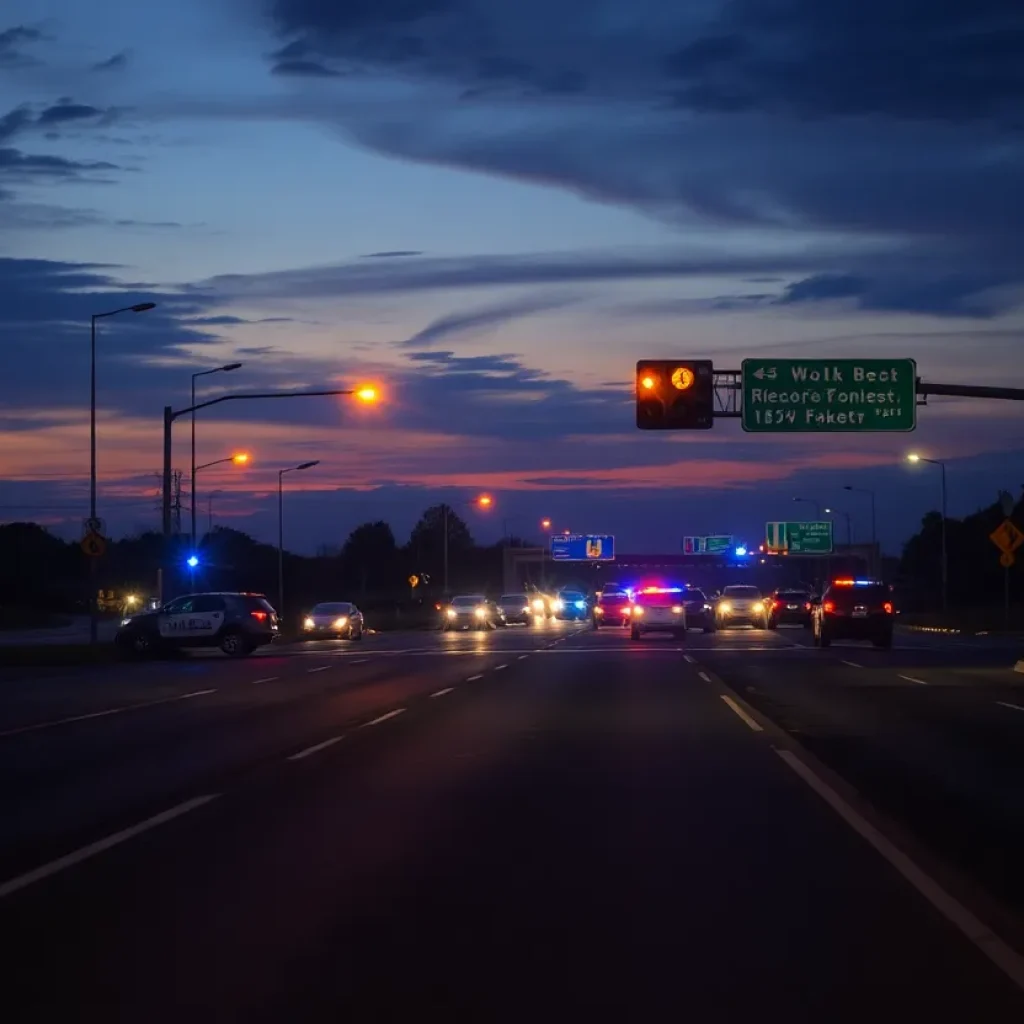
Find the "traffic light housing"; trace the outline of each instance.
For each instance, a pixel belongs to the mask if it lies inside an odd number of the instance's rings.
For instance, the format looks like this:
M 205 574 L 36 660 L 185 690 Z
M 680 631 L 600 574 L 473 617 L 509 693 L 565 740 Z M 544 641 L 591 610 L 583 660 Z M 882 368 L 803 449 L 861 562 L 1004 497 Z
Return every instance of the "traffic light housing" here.
M 712 360 L 639 360 L 636 365 L 636 421 L 638 429 L 653 430 L 704 430 L 712 428 L 714 409 L 714 377 Z

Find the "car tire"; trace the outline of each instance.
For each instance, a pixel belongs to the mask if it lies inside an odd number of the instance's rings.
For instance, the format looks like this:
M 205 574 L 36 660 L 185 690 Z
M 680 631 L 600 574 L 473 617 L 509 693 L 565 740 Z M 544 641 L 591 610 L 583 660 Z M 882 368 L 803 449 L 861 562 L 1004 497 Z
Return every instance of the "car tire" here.
M 253 650 L 252 646 L 247 642 L 243 634 L 237 630 L 230 630 L 222 636 L 219 645 L 221 651 L 226 655 L 233 658 L 239 658 L 248 656 Z
M 639 629 L 631 628 L 631 640 L 635 641 L 639 641 L 641 635 Z
M 364 628 L 361 624 L 354 638 L 357 641 L 363 641 L 364 637 Z
M 135 658 L 155 657 L 157 653 L 157 646 L 149 636 L 142 632 L 123 638 L 117 644 L 126 655 Z

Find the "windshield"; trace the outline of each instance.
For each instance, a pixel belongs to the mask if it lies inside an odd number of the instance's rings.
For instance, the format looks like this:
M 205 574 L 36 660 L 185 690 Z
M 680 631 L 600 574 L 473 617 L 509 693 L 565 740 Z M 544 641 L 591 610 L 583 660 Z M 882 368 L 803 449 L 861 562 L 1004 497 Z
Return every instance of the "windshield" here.
M 564 591 L 559 595 L 563 601 L 577 601 L 583 599 L 583 594 L 579 592 L 569 591 Z
M 471 595 L 467 596 L 459 596 L 452 599 L 452 606 L 457 608 L 462 607 L 474 607 L 485 602 L 485 598 L 481 595 Z
M 500 602 L 504 604 L 527 603 L 527 598 L 525 594 L 506 594 L 501 596 Z
M 782 601 L 795 602 L 805 601 L 808 600 L 809 594 L 803 591 L 780 591 L 778 594 L 778 599 Z
M 312 615 L 346 615 L 351 613 L 352 609 L 351 603 L 345 602 L 330 602 L 316 605 L 312 611 Z
M 677 592 L 653 592 L 639 595 L 636 602 L 638 605 L 656 608 L 672 607 L 680 605 L 683 599 L 684 595 Z
M 762 596 L 758 588 L 752 586 L 736 585 L 724 587 L 723 595 L 731 598 L 750 599 L 757 599 Z

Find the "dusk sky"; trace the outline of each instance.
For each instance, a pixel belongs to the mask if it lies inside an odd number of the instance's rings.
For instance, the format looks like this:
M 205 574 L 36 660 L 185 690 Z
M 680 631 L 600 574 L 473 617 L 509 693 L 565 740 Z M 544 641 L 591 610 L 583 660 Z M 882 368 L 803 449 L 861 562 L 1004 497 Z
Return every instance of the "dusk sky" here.
M 313 458 L 320 466 L 289 478 L 286 544 L 300 553 L 339 543 L 362 520 L 388 519 L 401 542 L 426 505 L 492 493 L 495 509 L 464 514 L 477 540 L 495 542 L 503 529 L 534 537 L 545 515 L 559 528 L 616 534 L 620 551 L 678 551 L 683 534 L 732 533 L 756 544 L 767 520 L 807 517 L 796 496 L 850 512 L 859 540 L 869 535 L 868 501 L 842 485 L 876 489 L 880 539 L 893 554 L 939 499 L 938 469 L 902 462 L 908 450 L 948 461 L 950 515 L 961 516 L 1024 484 L 1024 408 L 1019 403 L 931 399 L 914 434 L 752 436 L 725 420 L 709 432 L 652 434 L 635 429 L 632 368 L 639 357 L 708 357 L 727 370 L 749 355 L 915 358 L 926 381 L 1024 386 L 1024 9 L 1019 0 L 690 0 L 202 0 L 126 5 L 107 0 L 4 0 L 0 23 L 0 521 L 33 519 L 74 537 L 88 508 L 89 315 L 148 300 L 156 310 L 100 321 L 99 510 L 115 537 L 157 526 L 162 406 L 188 406 L 190 374 L 237 359 L 244 368 L 204 379 L 202 393 L 379 383 L 386 400 L 371 410 L 340 399 L 224 404 L 199 418 L 199 462 L 248 450 L 250 467 L 215 467 L 198 478 L 201 525 L 213 490 L 215 521 L 275 540 L 277 469 Z M 188 471 L 188 421 L 175 425 L 174 467 Z

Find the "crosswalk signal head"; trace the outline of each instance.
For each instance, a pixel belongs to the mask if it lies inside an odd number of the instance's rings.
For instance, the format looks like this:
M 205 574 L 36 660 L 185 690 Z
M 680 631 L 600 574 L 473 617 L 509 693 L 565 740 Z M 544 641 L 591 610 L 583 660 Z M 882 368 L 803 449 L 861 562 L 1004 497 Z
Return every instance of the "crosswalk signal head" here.
M 636 420 L 638 429 L 658 430 L 709 429 L 713 426 L 714 404 L 714 377 L 712 360 L 640 360 L 636 365 Z

